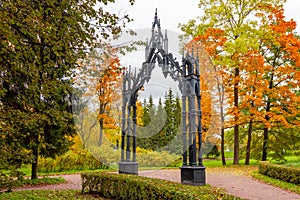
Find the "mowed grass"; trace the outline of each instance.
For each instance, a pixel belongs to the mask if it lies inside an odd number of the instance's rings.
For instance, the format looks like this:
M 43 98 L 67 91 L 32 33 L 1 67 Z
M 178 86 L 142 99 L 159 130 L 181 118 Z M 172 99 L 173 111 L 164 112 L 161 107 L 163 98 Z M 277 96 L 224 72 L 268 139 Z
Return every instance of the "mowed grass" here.
M 15 191 L 13 192 L 0 194 L 0 200 L 33 200 L 31 199 L 38 200 L 62 200 L 71 199 L 84 200 L 82 199 L 88 200 L 92 200 L 97 199 L 104 200 L 106 199 L 99 196 L 89 195 L 81 195 L 80 191 L 78 190 L 27 190 L 25 191 Z
M 286 155 L 285 160 L 278 161 L 274 160 L 271 160 L 272 163 L 277 164 L 281 164 L 287 166 L 295 167 L 299 167 L 300 169 L 300 156 L 287 156 Z
M 289 163 L 283 164 L 286 166 L 296 167 L 300 168 L 300 160 L 299 162 Z
M 77 174 L 85 172 L 95 172 L 112 171 L 117 171 L 114 169 L 107 168 L 109 169 L 100 169 L 88 170 L 90 169 L 74 170 L 63 171 L 51 172 L 47 173 L 43 172 L 44 173 L 38 172 L 39 177 L 40 176 L 51 176 L 56 175 L 73 174 Z M 29 165 L 23 165 L 21 169 L 19 170 L 22 171 L 27 177 L 31 176 L 31 166 Z
M 298 184 L 288 183 L 281 180 L 275 179 L 261 174 L 257 171 L 255 171 L 251 173 L 252 177 L 258 180 L 267 184 L 272 185 L 276 187 L 278 187 L 285 190 L 299 194 L 300 194 L 300 185 Z
M 64 178 L 60 177 L 41 177 L 43 178 L 33 179 L 34 180 L 27 178 L 22 181 L 23 186 L 24 185 L 29 185 L 33 186 L 42 185 L 48 185 L 57 184 L 66 183 L 66 180 Z

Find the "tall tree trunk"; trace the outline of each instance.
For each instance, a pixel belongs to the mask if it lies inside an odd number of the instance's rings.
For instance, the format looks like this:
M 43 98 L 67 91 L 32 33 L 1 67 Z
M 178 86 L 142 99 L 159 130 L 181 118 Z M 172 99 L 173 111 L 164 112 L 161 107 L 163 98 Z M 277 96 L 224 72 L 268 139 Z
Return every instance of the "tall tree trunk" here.
M 38 164 L 38 147 L 35 147 L 33 150 L 33 154 L 34 158 L 32 163 L 31 172 L 31 179 L 36 179 L 38 178 L 37 174 Z
M 217 85 L 220 107 L 220 111 L 221 129 L 221 149 L 222 165 L 224 166 L 226 165 L 225 150 L 225 131 L 224 124 L 225 120 L 224 111 L 224 96 L 225 94 L 224 89 L 224 85 L 223 85 L 221 80 L 216 75 Z M 217 72 L 217 69 L 215 65 L 213 65 L 214 67 L 215 72 Z
M 250 153 L 251 149 L 252 135 L 253 124 L 253 120 L 251 119 L 248 126 L 248 137 L 247 141 L 246 152 L 245 165 L 249 165 L 250 163 Z
M 224 166 L 226 165 L 225 150 L 224 148 L 225 144 L 224 146 L 225 141 L 223 140 L 225 140 L 224 136 L 225 138 L 225 133 L 224 126 L 222 126 L 221 129 L 221 151 L 222 161 L 222 165 Z
M 268 144 L 269 132 L 269 128 L 265 126 L 263 130 L 263 142 L 262 157 L 262 161 L 266 161 L 267 159 L 267 154 Z M 269 111 L 270 113 L 271 108 L 271 104 L 270 100 L 268 100 L 266 110 L 266 114 L 265 119 L 267 122 L 271 119 L 270 118 L 268 115 Z
M 235 123 L 234 128 L 234 158 L 233 163 L 234 165 L 238 165 L 239 163 L 239 127 L 238 122 L 237 124 L 238 118 L 236 114 L 234 118 Z M 239 93 L 238 88 L 239 83 L 235 80 L 234 87 L 234 107 L 237 108 L 238 108 Z M 235 75 L 234 73 L 236 80 L 239 76 L 239 68 L 235 68 Z
M 224 93 L 222 93 L 220 97 L 220 103 L 221 107 L 220 105 L 221 122 L 221 149 L 222 165 L 224 166 L 226 165 L 225 150 L 225 133 L 224 122 L 225 124 L 224 109 L 223 103 L 224 97 Z
M 268 134 L 269 130 L 266 126 L 263 131 L 263 144 L 262 157 L 262 161 L 266 161 L 267 160 L 267 156 L 268 142 Z
M 263 142 L 262 157 L 262 161 L 266 161 L 267 159 L 268 140 L 269 136 L 269 128 L 265 126 L 264 125 L 263 134 Z M 268 123 L 270 119 L 269 113 L 271 110 L 271 101 L 270 96 L 267 101 L 266 110 L 266 111 L 265 119 Z M 273 88 L 273 84 L 274 74 L 273 70 L 270 78 L 269 87 L 270 90 L 274 89 Z
M 99 136 L 98 146 L 100 147 L 102 145 L 103 135 L 103 119 L 100 119 L 99 122 L 100 127 Z

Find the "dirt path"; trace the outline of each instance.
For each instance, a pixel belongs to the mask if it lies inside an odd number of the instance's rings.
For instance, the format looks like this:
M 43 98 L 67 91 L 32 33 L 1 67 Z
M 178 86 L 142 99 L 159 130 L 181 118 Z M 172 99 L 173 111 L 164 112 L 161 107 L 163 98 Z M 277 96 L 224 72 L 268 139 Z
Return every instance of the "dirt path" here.
M 220 171 L 207 169 L 206 174 L 206 183 L 210 185 L 215 187 L 224 188 L 228 193 L 245 199 L 254 200 L 300 200 L 300 195 L 293 193 L 268 185 L 259 182 L 244 174 L 235 174 L 229 171 L 221 172 Z M 70 175 L 62 175 L 62 177 L 66 179 L 67 183 L 57 185 L 53 185 L 34 187 L 30 187 L 14 189 L 14 191 L 21 190 L 66 190 L 70 189 L 79 190 L 81 189 L 81 178 L 79 174 L 74 174 Z M 175 169 L 173 170 L 155 170 L 139 171 L 139 175 L 141 176 L 157 178 L 168 180 L 175 182 L 180 182 L 180 169 Z

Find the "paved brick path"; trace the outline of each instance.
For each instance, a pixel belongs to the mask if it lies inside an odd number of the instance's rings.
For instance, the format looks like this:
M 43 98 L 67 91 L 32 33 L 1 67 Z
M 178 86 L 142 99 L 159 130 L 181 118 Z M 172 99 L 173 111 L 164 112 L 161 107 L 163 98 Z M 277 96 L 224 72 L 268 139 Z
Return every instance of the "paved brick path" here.
M 279 188 L 264 184 L 255 180 L 250 177 L 244 175 L 240 175 L 231 173 L 213 172 L 207 169 L 206 176 L 206 183 L 211 185 L 215 187 L 224 188 L 227 192 L 229 194 L 240 197 L 244 199 L 255 200 L 295 200 L 300 199 L 300 195 L 283 190 Z M 139 172 L 140 175 L 149 177 L 158 178 L 169 180 L 176 182 L 180 182 L 180 170 L 166 170 L 160 171 L 156 171 L 149 171 Z

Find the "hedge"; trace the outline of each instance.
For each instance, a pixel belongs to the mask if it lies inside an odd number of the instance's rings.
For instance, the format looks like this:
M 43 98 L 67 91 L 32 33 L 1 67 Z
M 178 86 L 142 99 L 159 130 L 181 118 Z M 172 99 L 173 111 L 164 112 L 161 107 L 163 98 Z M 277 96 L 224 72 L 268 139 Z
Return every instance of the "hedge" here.
M 140 200 L 149 199 L 178 200 L 215 199 L 240 199 L 225 193 L 221 190 L 217 188 L 210 187 L 209 185 L 203 186 L 191 186 L 153 178 L 142 177 L 134 175 L 121 174 L 102 172 L 97 173 L 93 172 L 91 173 L 85 173 L 81 174 L 82 182 L 82 194 L 97 194 L 103 197 L 113 199 L 129 199 Z
M 283 180 L 283 181 L 291 183 L 300 184 L 300 168 L 284 166 L 267 162 L 260 162 L 259 165 L 259 173 L 263 174 L 272 178 Z

